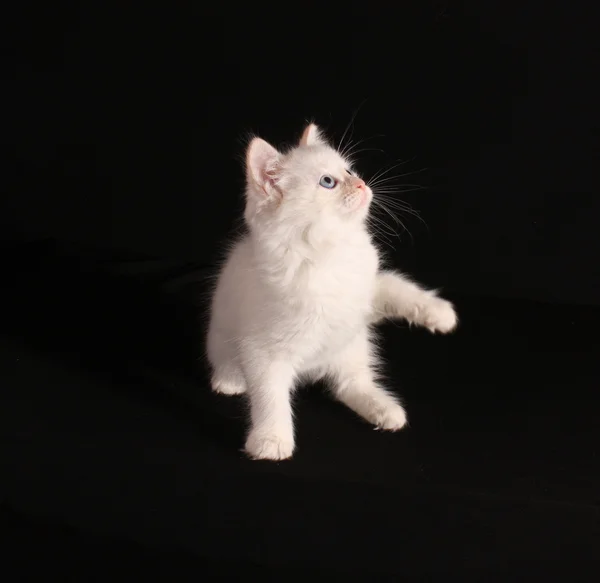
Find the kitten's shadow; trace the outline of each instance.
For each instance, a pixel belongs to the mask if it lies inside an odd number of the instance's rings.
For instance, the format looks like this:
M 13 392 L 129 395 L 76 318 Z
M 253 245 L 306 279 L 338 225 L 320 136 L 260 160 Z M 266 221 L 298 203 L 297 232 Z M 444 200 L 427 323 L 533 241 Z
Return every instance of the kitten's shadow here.
M 196 282 L 169 291 L 155 278 L 115 275 L 106 270 L 88 269 L 82 259 L 65 258 L 55 253 L 17 257 L 13 253 L 5 265 L 9 265 L 8 284 L 3 289 L 1 329 L 23 342 L 32 349 L 102 380 L 111 390 L 123 390 L 135 399 L 150 400 L 179 418 L 193 423 L 199 433 L 235 451 L 243 440 L 243 404 L 240 399 L 223 399 L 210 393 L 203 353 L 203 302 L 199 299 L 206 297 L 206 285 L 201 274 Z

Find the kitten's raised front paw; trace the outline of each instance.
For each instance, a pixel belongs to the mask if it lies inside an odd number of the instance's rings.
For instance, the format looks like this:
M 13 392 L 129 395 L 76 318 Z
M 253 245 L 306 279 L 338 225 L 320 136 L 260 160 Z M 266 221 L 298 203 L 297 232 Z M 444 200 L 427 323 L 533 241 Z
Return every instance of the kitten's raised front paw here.
M 458 318 L 453 305 L 446 300 L 436 297 L 432 297 L 428 303 L 423 307 L 420 315 L 422 320 L 422 325 L 427 328 L 432 332 L 448 333 L 455 329 L 458 322 Z
M 246 453 L 253 459 L 258 460 L 282 460 L 291 458 L 294 450 L 294 440 L 281 436 L 275 433 L 268 434 L 251 432 L 246 440 L 245 449 Z
M 407 420 L 406 413 L 403 407 L 397 403 L 380 409 L 375 416 L 374 422 L 377 429 L 388 431 L 397 431 L 403 428 L 406 424 Z

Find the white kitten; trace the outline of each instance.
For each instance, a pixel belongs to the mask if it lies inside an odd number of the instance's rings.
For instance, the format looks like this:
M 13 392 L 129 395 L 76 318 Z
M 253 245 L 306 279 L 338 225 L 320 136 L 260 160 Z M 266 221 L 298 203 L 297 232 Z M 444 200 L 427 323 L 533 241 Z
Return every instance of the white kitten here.
M 261 139 L 254 138 L 247 149 L 247 179 L 245 219 L 250 231 L 233 247 L 219 277 L 214 294 L 206 349 L 213 372 L 212 387 L 215 392 L 231 395 L 249 393 L 251 423 L 244 450 L 253 458 L 278 460 L 291 457 L 295 448 L 291 394 L 298 379 L 328 379 L 335 397 L 378 428 L 395 431 L 406 425 L 406 413 L 397 398 L 381 387 L 376 378 L 377 359 L 370 326 L 383 318 L 396 317 L 446 334 L 456 326 L 457 318 L 452 305 L 397 273 L 380 270 L 379 257 L 365 223 L 373 195 L 371 189 L 352 170 L 348 161 L 327 143 L 313 123 L 306 128 L 298 146 L 283 154 Z

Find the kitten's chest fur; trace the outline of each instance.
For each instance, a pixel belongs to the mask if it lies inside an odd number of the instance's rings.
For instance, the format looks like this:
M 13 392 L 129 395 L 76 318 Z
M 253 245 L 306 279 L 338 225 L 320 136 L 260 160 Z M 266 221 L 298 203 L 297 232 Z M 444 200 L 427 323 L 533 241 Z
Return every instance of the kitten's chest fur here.
M 304 265 L 296 283 L 297 287 L 290 295 L 297 303 L 300 308 L 318 313 L 326 319 L 333 319 L 344 316 L 351 317 L 349 311 L 357 315 L 369 307 L 374 289 L 374 285 L 377 268 L 377 258 L 371 249 L 354 248 L 325 259 Z
M 328 352 L 338 350 L 350 341 L 364 327 L 371 309 L 378 266 L 378 255 L 370 240 L 361 238 L 344 247 L 336 248 L 308 259 L 299 264 L 293 276 L 277 292 L 279 309 L 275 309 L 270 323 L 274 332 L 284 343 L 288 342 L 295 355 L 308 360 L 314 360 Z

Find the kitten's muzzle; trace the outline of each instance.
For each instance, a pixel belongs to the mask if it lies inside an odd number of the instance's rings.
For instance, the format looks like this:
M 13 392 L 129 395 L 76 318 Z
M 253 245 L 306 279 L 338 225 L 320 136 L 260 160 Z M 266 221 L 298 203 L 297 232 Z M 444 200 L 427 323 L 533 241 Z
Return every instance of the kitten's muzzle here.
M 366 184 L 363 180 L 359 178 L 355 178 L 353 182 L 354 182 L 353 186 L 358 189 L 364 191 L 366 191 Z

